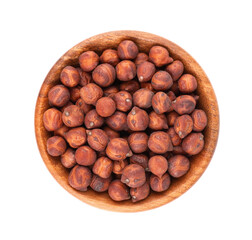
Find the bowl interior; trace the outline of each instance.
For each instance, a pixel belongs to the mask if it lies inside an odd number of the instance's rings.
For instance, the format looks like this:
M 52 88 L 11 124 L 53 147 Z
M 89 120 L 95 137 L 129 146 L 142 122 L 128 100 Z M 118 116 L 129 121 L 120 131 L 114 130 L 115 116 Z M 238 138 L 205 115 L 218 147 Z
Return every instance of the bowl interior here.
M 39 93 L 35 113 L 35 129 L 38 146 L 42 157 L 48 169 L 61 186 L 73 195 L 84 202 L 99 208 L 113 211 L 130 212 L 142 211 L 161 206 L 173 200 L 181 195 L 189 189 L 199 178 L 203 174 L 211 159 L 215 149 L 218 137 L 219 125 L 219 117 L 218 106 L 214 91 L 205 73 L 199 65 L 188 53 L 178 46 L 170 41 L 161 37 L 149 33 L 134 31 L 116 31 L 102 34 L 92 37 L 76 45 L 61 57 L 52 68 L 46 77 Z M 78 58 L 81 53 L 88 50 L 93 50 L 99 54 L 104 50 L 108 48 L 112 48 L 116 49 L 119 43 L 126 39 L 132 39 L 139 47 L 139 51 L 147 53 L 153 45 L 161 45 L 165 47 L 169 50 L 171 56 L 176 60 L 180 60 L 184 63 L 186 73 L 190 73 L 195 76 L 198 82 L 198 86 L 197 93 L 200 97 L 200 103 L 199 107 L 203 109 L 206 113 L 208 118 L 208 125 L 204 131 L 205 141 L 205 147 L 201 153 L 191 158 L 191 167 L 188 173 L 179 179 L 173 179 L 171 186 L 167 191 L 160 193 L 152 193 L 147 199 L 133 204 L 130 200 L 121 202 L 115 202 L 109 198 L 108 193 L 95 193 L 91 188 L 86 192 L 75 191 L 68 183 L 68 175 L 69 171 L 62 166 L 58 158 L 54 158 L 49 155 L 46 150 L 46 140 L 51 134 L 45 130 L 42 119 L 44 111 L 49 108 L 47 94 L 51 87 L 59 83 L 59 79 L 60 73 L 65 66 L 70 65 L 74 66 L 78 64 Z

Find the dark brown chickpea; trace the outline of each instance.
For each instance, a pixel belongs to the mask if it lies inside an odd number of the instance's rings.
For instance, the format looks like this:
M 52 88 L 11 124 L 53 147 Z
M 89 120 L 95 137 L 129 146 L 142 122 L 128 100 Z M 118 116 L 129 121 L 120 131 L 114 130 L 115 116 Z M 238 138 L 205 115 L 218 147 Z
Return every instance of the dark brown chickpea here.
M 113 199 L 115 201 L 122 201 L 130 199 L 129 188 L 123 183 L 118 179 L 116 179 L 111 182 L 108 189 L 108 193 L 111 199 Z
M 108 143 L 109 139 L 106 133 L 106 132 L 101 129 L 95 129 L 91 130 L 87 130 L 87 139 L 89 146 L 95 150 L 96 151 L 104 151 Z
M 117 50 L 119 58 L 124 60 L 125 59 L 135 59 L 139 51 L 137 46 L 133 41 L 129 40 L 123 40 L 118 46 Z
M 148 57 L 149 58 L 147 54 L 145 53 L 138 53 L 136 58 L 135 58 L 134 62 L 136 65 L 137 66 L 146 61 L 148 61 Z
M 134 153 L 140 153 L 145 152 L 148 148 L 148 135 L 146 133 L 142 132 L 137 132 L 130 134 L 130 136 L 128 138 L 128 142 L 130 146 L 130 147 Z
M 65 140 L 62 137 L 58 136 L 53 136 L 48 139 L 47 142 L 46 147 L 47 145 L 47 151 L 49 155 L 54 156 L 59 156 L 65 152 L 67 147 Z
M 104 95 L 105 97 L 109 97 L 113 96 L 117 93 L 119 92 L 119 87 L 114 85 L 109 87 L 108 87 L 104 89 L 103 90 Z
M 125 113 L 118 111 L 116 111 L 113 115 L 107 118 L 106 117 L 106 122 L 107 126 L 116 131 L 121 131 L 126 130 L 128 129 L 127 122 L 127 115 Z
M 153 76 L 151 80 L 151 83 L 154 89 L 158 91 L 164 91 L 170 89 L 173 84 L 173 80 L 171 76 L 168 72 L 164 71 L 157 71 Z
M 154 111 L 152 111 L 149 115 L 149 128 L 153 130 L 159 130 L 168 129 L 167 120 L 166 116 L 164 115 L 166 114 L 158 114 Z
M 167 49 L 163 47 L 159 46 L 154 46 L 150 49 L 149 54 L 149 60 L 155 64 L 155 66 L 160 67 L 161 67 L 172 62 L 173 60 L 169 55 L 169 53 Z
M 64 125 L 58 129 L 54 131 L 54 135 L 63 137 L 64 139 L 65 137 L 66 132 L 70 131 L 69 130 L 69 127 L 68 127 L 65 125 Z
M 161 114 L 167 112 L 171 106 L 172 103 L 171 102 L 168 96 L 163 92 L 158 92 L 153 96 L 152 101 L 152 106 L 154 110 L 157 114 Z
M 87 51 L 83 53 L 82 53 L 79 58 L 79 62 L 80 66 L 81 67 L 83 71 L 87 72 L 91 72 L 97 66 L 99 62 L 99 56 L 93 51 Z
M 93 110 L 91 110 L 86 114 L 85 118 L 84 123 L 86 127 L 87 128 L 89 129 L 98 128 L 102 126 L 104 122 L 104 118 L 98 115 L 98 114 L 94 108 Z
M 190 155 L 195 155 L 201 152 L 204 147 L 204 137 L 202 133 L 191 133 L 185 138 L 184 139 L 182 143 L 182 147 L 185 152 Z
M 63 166 L 67 168 L 71 168 L 75 165 L 76 165 L 75 155 L 75 151 L 71 148 L 68 148 L 65 152 L 65 153 L 61 155 L 61 162 Z
M 167 132 L 169 135 L 171 139 L 173 146 L 179 146 L 181 144 L 182 140 L 179 136 L 175 131 L 173 127 L 171 127 Z
M 90 104 L 95 105 L 97 101 L 97 100 L 101 98 L 103 94 L 103 90 L 97 85 L 93 83 L 89 83 L 80 89 L 80 95 L 82 99 L 83 99 L 86 104 Z
M 168 134 L 164 132 L 160 131 L 156 131 L 151 134 L 148 141 L 148 146 L 151 151 L 158 154 L 162 154 L 168 152 L 166 151 L 171 151 L 173 150 L 173 146 L 170 138 Z
M 182 155 L 176 155 L 172 157 L 168 160 L 168 170 L 169 174 L 173 177 L 178 178 L 186 174 L 188 171 L 190 167 L 190 162 L 188 158 Z
M 173 79 L 173 81 L 177 81 L 183 73 L 184 71 L 184 66 L 182 62 L 178 60 L 175 60 L 175 61 L 168 65 L 165 69 L 171 76 Z
M 47 110 L 46 110 L 43 115 L 43 121 L 44 127 L 45 127 L 47 131 L 55 131 L 63 126 L 62 117 L 62 113 L 58 110 L 55 108 L 51 108 Z
M 166 158 L 160 155 L 155 155 L 157 156 L 154 156 L 149 159 L 148 166 L 149 170 L 155 175 L 161 178 L 164 173 L 168 170 L 168 163 Z
M 90 185 L 92 178 L 92 174 L 90 170 L 87 167 L 76 165 L 71 171 L 69 174 L 68 181 L 71 187 L 72 187 L 77 190 L 82 191 L 87 191 L 87 187 Z
M 197 88 L 197 81 L 195 77 L 193 75 L 189 74 L 186 74 L 182 75 L 178 81 L 178 87 L 181 93 L 190 93 L 194 92 Z
M 80 81 L 80 77 L 79 73 L 77 69 L 71 66 L 66 66 L 62 71 L 60 75 L 60 79 L 63 84 L 68 87 L 74 87 L 78 85 Z
M 207 118 L 206 114 L 203 110 L 197 109 L 195 109 L 191 115 L 193 122 L 193 131 L 194 131 L 198 132 L 203 131 L 207 124 Z
M 156 93 L 156 89 L 155 91 L 154 89 L 150 82 L 144 82 L 146 83 L 142 83 L 140 84 L 141 88 L 144 88 L 149 90 L 153 92 L 154 93 Z
M 135 131 L 143 131 L 148 127 L 149 123 L 149 117 L 146 111 L 143 110 L 137 107 L 133 107 L 131 111 L 129 113 L 127 117 L 127 124 L 130 129 L 130 130 Z
M 107 146 L 106 151 L 107 156 L 111 159 L 114 160 L 120 161 L 126 159 L 124 158 L 132 156 L 132 152 L 129 147 L 128 143 L 125 139 L 121 138 L 115 138 L 111 140 L 110 141 Z
M 169 91 L 167 94 L 170 100 L 173 101 L 176 99 L 176 95 L 173 93 L 175 92 Z
M 173 125 L 174 127 L 174 123 L 176 119 L 179 115 L 177 112 L 173 111 L 171 113 L 170 111 L 167 115 L 167 120 L 168 126 L 172 127 Z
M 88 146 L 81 146 L 76 150 L 75 155 L 76 162 L 80 165 L 86 166 L 90 166 L 90 165 L 94 164 L 97 158 L 96 152 L 91 148 Z
M 64 109 L 64 111 L 62 115 L 62 119 L 65 125 L 69 127 L 74 127 L 81 126 L 83 124 L 84 118 L 84 114 L 82 110 L 77 106 L 76 105 L 72 105 Z
M 173 83 L 173 84 L 170 89 L 170 90 L 174 92 L 175 95 L 179 95 L 180 94 L 178 86 L 178 82 L 176 81 L 174 82 Z
M 49 90 L 48 95 L 49 104 L 58 107 L 63 107 L 69 101 L 70 97 L 70 93 L 68 89 L 63 85 L 56 85 Z
M 116 50 L 110 49 L 105 49 L 107 50 L 103 51 L 102 55 L 100 56 L 100 60 L 102 63 L 106 63 L 110 64 L 115 67 L 119 62 L 120 60 L 118 56 L 118 54 Z
M 107 135 L 109 139 L 110 140 L 114 138 L 119 138 L 120 136 L 120 134 L 116 131 L 107 126 L 106 125 L 103 129 Z
M 70 100 L 75 103 L 80 97 L 80 88 L 82 87 L 78 86 L 76 87 L 70 88 Z
M 176 154 L 174 155 L 178 154 L 185 155 L 187 154 L 183 149 L 181 145 L 181 144 L 178 146 L 174 146 L 173 149 L 172 154 Z
M 92 169 L 93 173 L 101 177 L 102 178 L 106 178 L 110 177 L 111 174 L 113 169 L 113 161 L 106 157 L 99 157 L 94 164 Z
M 174 109 L 177 113 L 181 115 L 186 114 L 190 114 L 195 109 L 196 103 L 195 99 L 192 96 L 188 95 L 182 95 L 178 97 L 172 102 L 172 104 Z
M 70 106 L 75 105 L 70 101 L 62 107 L 60 109 L 61 112 L 63 113 L 65 109 L 66 108 Z
M 116 75 L 116 74 L 115 70 L 113 66 L 107 63 L 104 63 L 97 66 L 92 73 L 92 77 L 95 83 L 102 87 L 107 87 L 114 83 Z
M 79 85 L 82 87 L 92 82 L 92 78 L 91 73 L 87 72 L 84 72 L 81 68 L 77 68 L 78 71 L 80 76 L 80 80 Z
M 82 98 L 80 98 L 76 101 L 75 105 L 79 107 L 84 113 L 85 114 L 87 114 L 93 107 L 92 105 L 86 104 Z
M 121 161 L 112 161 L 114 162 L 113 167 L 113 173 L 119 175 L 120 175 L 119 179 L 120 178 L 121 180 L 121 176 L 123 170 L 129 163 L 127 159 L 125 159 Z
M 124 61 L 119 62 L 116 67 L 116 72 L 117 78 L 121 81 L 129 81 L 133 79 L 136 75 L 136 68 L 135 64 L 131 61 L 127 60 L 122 60 Z
M 132 198 L 132 202 L 137 202 L 146 198 L 147 198 L 150 192 L 150 188 L 149 183 L 145 182 L 142 186 L 135 188 L 131 188 L 130 190 L 130 194 Z
M 137 76 L 140 83 L 142 82 L 146 82 L 150 81 L 156 70 L 155 65 L 153 63 L 146 61 L 143 62 L 137 66 Z
M 112 116 L 116 109 L 116 104 L 113 99 L 112 99 L 109 97 L 103 97 L 99 99 L 96 104 L 96 110 L 99 115 L 103 117 L 107 117 Z
M 139 82 L 135 80 L 131 80 L 131 81 L 121 83 L 119 87 L 121 91 L 122 90 L 126 91 L 132 94 L 133 93 L 139 89 L 140 89 L 140 87 Z
M 195 99 L 196 103 L 199 99 L 199 95 L 193 94 L 189 94 Z
M 108 190 L 110 182 L 111 182 L 112 178 L 113 177 L 106 178 L 102 178 L 96 175 L 93 175 L 92 180 L 90 184 L 90 187 L 96 192 L 104 192 Z
M 188 115 L 183 115 L 178 117 L 177 117 L 174 124 L 174 128 L 175 132 L 179 135 L 179 137 L 183 139 L 184 138 L 193 130 L 193 122 L 192 118 Z
M 130 110 L 132 106 L 132 97 L 130 93 L 126 91 L 121 91 L 117 93 L 113 96 L 113 100 L 115 101 L 117 110 L 121 111 L 126 112 Z
M 145 169 L 141 166 L 137 164 L 129 164 L 124 168 L 122 172 L 121 181 L 130 187 L 134 187 L 134 188 L 142 186 L 146 181 Z
M 168 189 L 171 183 L 171 181 L 170 176 L 166 173 L 160 178 L 157 176 L 153 174 L 151 175 L 150 180 L 150 186 L 153 191 L 158 192 L 162 192 Z
M 146 170 L 144 171 L 149 171 L 148 166 L 148 157 L 146 155 L 142 154 L 133 154 L 130 158 L 130 163 L 133 164 L 137 164 L 141 166 Z
M 68 131 L 65 135 L 66 140 L 72 148 L 77 148 L 82 145 L 86 142 L 86 132 L 85 128 L 81 127 L 76 127 L 78 128 L 73 128 Z
M 134 105 L 138 106 L 138 107 L 146 109 L 146 108 L 150 108 L 152 104 L 152 98 L 154 95 L 154 93 L 152 91 L 145 88 L 142 88 L 138 90 L 133 94 L 133 101 Z

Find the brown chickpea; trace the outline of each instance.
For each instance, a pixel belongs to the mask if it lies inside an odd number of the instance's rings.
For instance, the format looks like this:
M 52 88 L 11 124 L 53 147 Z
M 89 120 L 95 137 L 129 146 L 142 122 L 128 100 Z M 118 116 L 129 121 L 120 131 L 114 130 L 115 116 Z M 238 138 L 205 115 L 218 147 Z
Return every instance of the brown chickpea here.
M 167 120 L 166 116 L 164 115 L 166 114 L 158 114 L 154 111 L 152 111 L 149 115 L 149 128 L 153 130 L 159 130 L 168 129 Z
M 175 92 L 169 91 L 167 94 L 170 100 L 173 101 L 176 99 L 176 95 L 173 93 Z
M 82 110 L 77 106 L 76 105 L 72 105 L 64 109 L 64 111 L 62 115 L 62 119 L 65 125 L 69 127 L 76 127 L 82 125 L 84 120 L 84 114 Z
M 148 127 L 149 121 L 149 117 L 147 113 L 147 112 L 137 107 L 133 107 L 132 109 L 127 116 L 127 124 L 130 130 L 135 131 L 143 131 Z
M 93 165 L 95 162 L 97 158 L 96 152 L 91 148 L 88 146 L 81 146 L 76 150 L 75 155 L 76 162 L 80 165 L 87 166 Z
M 150 158 L 148 163 L 148 167 L 151 172 L 152 173 L 157 176 L 161 178 L 164 173 L 168 170 L 168 163 L 166 158 L 160 155 L 156 155 Z
M 173 149 L 172 154 L 178 155 L 176 154 L 186 155 L 187 154 L 183 149 L 181 145 L 181 144 L 178 146 L 174 146 Z
M 113 168 L 113 172 L 114 174 L 121 175 L 124 168 L 129 164 L 128 160 L 126 159 L 119 161 L 114 161 Z M 121 176 L 119 177 L 121 180 Z
M 136 75 L 136 68 L 135 64 L 131 61 L 127 60 L 122 60 L 124 61 L 119 62 L 116 67 L 116 72 L 117 78 L 121 81 L 129 81 L 133 79 Z
M 95 105 L 97 101 L 97 100 L 101 98 L 103 94 L 103 90 L 97 85 L 93 83 L 89 83 L 80 89 L 80 95 L 82 99 L 83 99 L 86 104 L 90 104 Z
M 142 154 L 133 154 L 130 158 L 130 163 L 133 164 L 137 164 L 141 166 L 146 170 L 144 171 L 149 171 L 148 166 L 148 157 L 146 155 Z
M 163 92 L 158 92 L 153 96 L 152 101 L 152 106 L 154 110 L 157 114 L 161 114 L 167 112 L 171 106 L 172 103 L 171 102 L 168 96 Z
M 179 115 L 177 112 L 173 111 L 171 113 L 170 111 L 167 115 L 167 120 L 168 126 L 172 127 L 173 126 L 176 119 Z
M 207 124 L 207 118 L 206 114 L 203 110 L 197 109 L 196 109 L 192 112 L 191 116 L 193 121 L 193 131 L 194 131 L 198 132 L 203 131 Z
M 70 98 L 70 93 L 68 89 L 63 85 L 56 85 L 49 90 L 48 95 L 49 104 L 58 107 L 62 107 L 66 104 L 67 104 Z
M 183 139 L 184 138 L 193 130 L 193 122 L 192 118 L 188 115 L 185 114 L 185 115 L 180 116 L 176 118 L 174 125 L 174 129 L 175 131 L 179 136 L 179 137 Z
M 121 181 L 130 187 L 134 187 L 134 188 L 142 186 L 146 181 L 146 177 L 144 168 L 141 166 L 137 164 L 129 164 L 124 168 L 122 172 Z
M 65 152 L 65 153 L 61 155 L 61 162 L 63 166 L 67 168 L 71 168 L 76 165 L 75 155 L 75 151 L 71 148 L 68 148 Z
M 196 103 L 195 99 L 192 96 L 188 95 L 182 95 L 178 97 L 172 102 L 172 104 L 174 109 L 177 113 L 181 115 L 186 114 L 190 114 L 195 109 Z
M 151 151 L 158 154 L 162 154 L 168 152 L 166 151 L 171 151 L 173 150 L 173 146 L 170 138 L 168 134 L 164 132 L 160 131 L 156 131 L 151 134 L 148 141 L 148 146 Z
M 108 193 L 111 199 L 115 201 L 122 201 L 130 199 L 129 188 L 118 179 L 116 179 L 111 182 L 108 189 Z
M 148 148 L 148 144 L 147 146 L 148 140 L 148 135 L 146 133 L 142 132 L 137 132 L 130 134 L 130 136 L 128 138 L 128 142 L 130 146 L 130 147 L 134 153 L 141 153 L 145 152 Z
M 75 103 L 80 97 L 80 88 L 82 87 L 78 86 L 76 87 L 70 88 L 70 100 Z
M 173 177 L 178 178 L 186 174 L 188 171 L 190 167 L 190 162 L 188 158 L 182 155 L 176 155 L 172 157 L 168 160 L 168 170 L 169 174 Z
M 104 95 L 105 97 L 109 97 L 113 96 L 117 93 L 119 92 L 119 87 L 114 85 L 109 87 L 108 87 L 104 89 L 103 90 Z
M 179 95 L 180 94 L 178 86 L 178 82 L 176 81 L 174 81 L 172 86 L 171 86 L 170 90 L 174 92 L 175 95 Z
M 137 66 L 146 61 L 148 61 L 149 58 L 147 54 L 145 53 L 138 53 L 134 61 L 134 62 L 136 65 Z
M 167 132 L 169 135 L 172 142 L 173 146 L 179 146 L 181 144 L 182 140 L 179 136 L 175 131 L 173 127 L 171 127 Z
M 63 84 L 68 87 L 74 87 L 78 85 L 80 81 L 80 77 L 79 73 L 77 69 L 71 66 L 66 66 L 62 71 L 60 75 L 60 79 Z
M 68 127 L 65 125 L 64 125 L 58 129 L 54 131 L 54 135 L 63 137 L 64 139 L 65 137 L 66 132 L 70 131 L 69 130 L 69 127 Z
M 123 40 L 118 46 L 117 50 L 119 58 L 124 60 L 125 59 L 135 59 L 139 51 L 137 46 L 133 41 L 129 40 Z
M 171 76 L 168 72 L 164 71 L 157 71 L 153 76 L 151 80 L 151 83 L 154 89 L 158 91 L 164 91 L 170 89 L 173 84 L 173 80 Z
M 96 104 L 96 110 L 99 115 L 103 117 L 107 117 L 112 116 L 116 109 L 116 104 L 113 99 L 112 99 L 109 97 L 103 97 L 99 99 Z
M 89 146 L 95 150 L 96 151 L 104 151 L 108 143 L 109 139 L 106 133 L 106 132 L 101 129 L 95 129 L 91 130 L 87 130 L 87 139 Z
M 186 74 L 182 75 L 178 81 L 178 87 L 181 93 L 190 93 L 194 92 L 197 88 L 197 81 L 195 77 L 193 75 L 189 74 Z
M 45 127 L 47 131 L 55 131 L 63 126 L 62 117 L 62 113 L 58 110 L 55 108 L 51 108 L 47 110 L 46 110 L 43 115 L 43 121 L 44 127 Z
M 146 108 L 150 108 L 152 104 L 152 98 L 154 95 L 154 93 L 152 91 L 145 88 L 142 88 L 138 90 L 133 94 L 133 101 L 134 105 L 138 106 L 138 107 L 146 109 Z
M 119 88 L 121 89 L 119 90 L 123 90 L 128 92 L 132 94 L 133 93 L 139 89 L 140 89 L 140 87 L 139 82 L 135 80 L 131 80 L 131 81 L 124 82 L 120 84 Z
M 150 188 L 149 183 L 145 182 L 142 186 L 135 188 L 131 188 L 130 190 L 130 194 L 132 198 L 132 202 L 137 202 L 146 198 L 147 198 L 150 192 Z
M 125 113 L 118 111 L 116 111 L 113 115 L 107 118 L 106 117 L 106 122 L 107 126 L 116 131 L 121 131 L 126 130 L 128 129 L 127 122 L 127 115 Z
M 83 53 L 82 53 L 79 58 L 79 62 L 80 66 L 81 67 L 83 71 L 87 72 L 91 72 L 97 66 L 99 62 L 99 56 L 93 51 L 87 51 Z
M 154 89 L 150 82 L 144 82 L 146 83 L 142 83 L 140 84 L 141 88 L 144 88 L 149 90 L 153 92 L 154 93 L 156 93 L 156 89 L 155 91 Z
M 150 49 L 149 54 L 149 60 L 155 64 L 155 66 L 160 67 L 161 67 L 172 62 L 173 60 L 169 55 L 169 53 L 167 49 L 163 47 L 159 46 L 154 46 Z
M 173 79 L 173 81 L 177 81 L 183 73 L 184 71 L 184 67 L 183 63 L 179 60 L 175 60 L 175 61 L 168 65 L 165 69 L 171 76 Z
M 92 174 L 90 170 L 87 167 L 76 165 L 71 171 L 69 174 L 68 181 L 71 187 L 72 187 L 77 190 L 82 191 L 87 191 L 87 187 L 90 185 L 92 178 Z
M 107 156 L 111 159 L 114 160 L 120 161 L 126 159 L 124 158 L 128 157 L 132 156 L 132 152 L 129 147 L 127 140 L 126 140 L 122 138 L 113 138 L 115 139 L 111 139 L 107 146 L 106 151 Z
M 153 63 L 146 61 L 143 62 L 137 66 L 137 76 L 140 83 L 142 82 L 146 82 L 150 81 L 156 70 L 155 65 Z
M 182 147 L 185 152 L 190 155 L 195 155 L 201 152 L 204 147 L 204 137 L 202 133 L 191 133 L 185 138 L 184 139 L 182 143 Z
M 65 152 L 67 147 L 65 140 L 62 137 L 58 136 L 53 136 L 48 139 L 47 142 L 46 147 L 47 145 L 47 151 L 49 155 L 54 156 L 59 156 Z
M 102 87 L 107 87 L 113 84 L 115 80 L 116 76 L 116 74 L 115 70 L 113 66 L 107 63 L 104 63 L 97 66 L 92 73 L 92 77 L 95 83 Z
M 84 72 L 81 68 L 77 68 L 78 71 L 80 76 L 80 80 L 79 85 L 82 87 L 92 82 L 92 78 L 91 73 L 87 72 Z
M 102 126 L 104 122 L 104 118 L 98 115 L 98 114 L 95 109 L 93 109 L 89 111 L 86 115 L 84 121 L 85 126 L 89 129 L 98 128 Z
M 170 176 L 166 173 L 160 178 L 157 176 L 153 174 L 151 175 L 150 180 L 150 186 L 153 191 L 158 192 L 162 192 L 168 189 L 171 183 L 171 181 Z
M 115 101 L 117 110 L 121 111 L 126 112 L 130 110 L 132 106 L 132 97 L 130 93 L 126 91 L 121 91 L 117 93 L 113 96 L 113 100 Z
M 110 177 L 111 174 L 113 169 L 113 161 L 106 157 L 99 157 L 94 164 L 92 169 L 93 173 L 101 177 L 102 178 L 106 178 Z
M 81 127 L 76 127 L 78 128 L 73 128 L 68 131 L 65 135 L 66 140 L 72 148 L 77 148 L 82 145 L 86 142 L 86 132 L 85 128 Z
M 110 49 L 106 49 L 106 51 L 105 49 L 100 57 L 100 61 L 103 63 L 107 63 L 110 64 L 115 67 L 119 62 L 120 60 L 118 56 L 118 54 L 116 50 Z
M 120 136 L 120 134 L 116 131 L 107 126 L 106 125 L 103 129 L 107 135 L 109 139 L 110 140 L 114 138 L 119 138 Z
M 90 184 L 90 187 L 96 192 L 104 192 L 108 190 L 110 183 L 112 179 L 112 177 L 104 178 L 102 178 L 96 175 L 93 175 L 92 180 Z
M 76 101 L 75 105 L 79 107 L 84 113 L 85 114 L 87 114 L 93 107 L 94 106 L 85 103 L 82 98 L 80 98 Z

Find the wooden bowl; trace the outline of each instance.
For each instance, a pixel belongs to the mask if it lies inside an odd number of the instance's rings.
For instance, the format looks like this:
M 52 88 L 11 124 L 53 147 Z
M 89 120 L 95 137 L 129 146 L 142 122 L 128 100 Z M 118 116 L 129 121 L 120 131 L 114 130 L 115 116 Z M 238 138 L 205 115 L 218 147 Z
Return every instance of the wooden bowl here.
M 115 31 L 98 35 L 85 40 L 75 46 L 65 53 L 54 65 L 46 77 L 43 83 L 38 96 L 35 113 L 35 130 L 38 147 L 43 160 L 48 169 L 58 183 L 70 193 L 82 201 L 93 206 L 107 210 L 123 212 L 133 212 L 149 210 L 163 205 L 168 203 L 185 193 L 200 177 L 207 167 L 213 155 L 217 143 L 219 128 L 219 115 L 218 106 L 215 94 L 210 82 L 203 70 L 195 60 L 183 49 L 172 42 L 166 39 L 149 33 L 136 31 Z M 50 88 L 59 83 L 59 78 L 61 70 L 68 65 L 74 65 L 78 64 L 78 57 L 83 51 L 94 50 L 99 54 L 104 50 L 108 48 L 116 48 L 121 41 L 127 39 L 131 39 L 138 45 L 141 52 L 148 52 L 153 45 L 161 45 L 165 47 L 169 50 L 171 56 L 175 59 L 181 60 L 185 67 L 185 72 L 193 74 L 196 78 L 198 82 L 198 88 L 197 93 L 200 97 L 200 107 L 206 112 L 208 119 L 208 125 L 204 131 L 205 139 L 205 147 L 201 153 L 191 158 L 191 167 L 189 172 L 182 177 L 173 181 L 170 187 L 167 191 L 160 193 L 151 193 L 147 199 L 133 204 L 131 200 L 120 202 L 116 202 L 110 199 L 107 193 L 96 193 L 90 189 L 86 192 L 75 191 L 68 183 L 68 177 L 69 171 L 62 166 L 58 158 L 51 157 L 46 150 L 46 141 L 51 134 L 46 131 L 43 125 L 42 117 L 45 110 L 49 108 L 47 95 Z

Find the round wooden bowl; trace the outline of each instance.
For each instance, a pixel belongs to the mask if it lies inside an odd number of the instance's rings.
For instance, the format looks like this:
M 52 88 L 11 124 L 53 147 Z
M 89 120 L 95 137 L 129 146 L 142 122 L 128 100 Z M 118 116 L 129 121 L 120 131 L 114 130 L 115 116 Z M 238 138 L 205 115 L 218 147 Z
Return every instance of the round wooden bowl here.
M 65 53 L 54 65 L 46 77 L 43 83 L 38 96 L 35 113 L 35 130 L 38 147 L 43 160 L 49 171 L 61 186 L 74 196 L 86 203 L 96 207 L 112 211 L 127 212 L 133 212 L 149 210 L 163 205 L 168 203 L 185 193 L 200 177 L 207 167 L 213 155 L 217 143 L 219 128 L 219 115 L 218 106 L 215 94 L 210 82 L 203 70 L 195 60 L 183 49 L 172 42 L 166 39 L 149 33 L 136 31 L 115 31 L 98 35 L 85 40 L 75 46 Z M 206 112 L 208 119 L 208 124 L 204 132 L 205 146 L 202 152 L 195 156 L 191 157 L 191 167 L 188 173 L 179 179 L 173 180 L 170 187 L 167 191 L 160 193 L 156 193 L 152 192 L 148 198 L 139 202 L 133 203 L 129 200 L 121 202 L 116 202 L 110 199 L 107 193 L 97 193 L 90 189 L 86 192 L 75 191 L 68 183 L 68 177 L 69 171 L 61 165 L 59 158 L 51 157 L 46 150 L 46 140 L 52 135 L 44 129 L 42 118 L 44 113 L 49 107 L 47 95 L 50 88 L 59 83 L 59 79 L 60 73 L 65 66 L 70 65 L 77 65 L 79 56 L 83 51 L 94 50 L 99 54 L 104 50 L 108 48 L 112 48 L 116 49 L 119 43 L 126 39 L 132 40 L 138 45 L 140 52 L 148 52 L 153 45 L 160 45 L 166 47 L 169 51 L 171 56 L 175 59 L 181 60 L 184 64 L 186 73 L 190 73 L 195 76 L 198 82 L 197 94 L 200 96 L 199 105 Z

